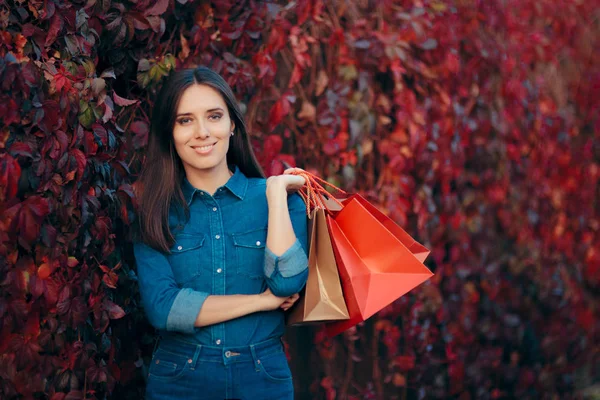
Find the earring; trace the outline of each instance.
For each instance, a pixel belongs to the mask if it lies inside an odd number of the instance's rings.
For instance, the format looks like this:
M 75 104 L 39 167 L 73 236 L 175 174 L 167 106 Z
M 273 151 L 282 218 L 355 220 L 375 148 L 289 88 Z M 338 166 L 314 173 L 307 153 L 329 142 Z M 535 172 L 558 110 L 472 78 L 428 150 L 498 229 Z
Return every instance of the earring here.
M 232 130 L 230 133 L 231 136 L 234 136 L 234 132 Z

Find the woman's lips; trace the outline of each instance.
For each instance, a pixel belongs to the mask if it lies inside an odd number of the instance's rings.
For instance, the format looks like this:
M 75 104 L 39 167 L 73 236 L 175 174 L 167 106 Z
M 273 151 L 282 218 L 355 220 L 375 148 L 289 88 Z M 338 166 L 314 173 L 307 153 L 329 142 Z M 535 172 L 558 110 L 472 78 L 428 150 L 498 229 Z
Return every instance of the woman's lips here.
M 197 154 L 205 155 L 210 153 L 214 147 L 215 147 L 216 143 L 212 143 L 214 144 L 203 146 L 192 146 L 192 147 Z

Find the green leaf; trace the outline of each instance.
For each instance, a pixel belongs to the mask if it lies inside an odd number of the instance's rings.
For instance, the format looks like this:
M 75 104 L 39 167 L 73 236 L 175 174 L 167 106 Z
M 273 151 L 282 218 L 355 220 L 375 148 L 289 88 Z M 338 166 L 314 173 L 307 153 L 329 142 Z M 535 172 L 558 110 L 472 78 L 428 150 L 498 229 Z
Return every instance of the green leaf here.
M 169 54 L 165 56 L 164 60 L 164 64 L 167 68 L 167 70 L 169 70 L 174 69 L 176 66 L 176 57 L 171 54 Z
M 82 66 L 83 66 L 86 72 L 86 76 L 88 77 L 92 77 L 94 76 L 96 71 L 96 67 L 93 61 L 89 59 L 86 59 L 86 60 L 82 62 Z
M 353 65 L 344 65 L 346 66 L 341 66 L 338 71 L 339 76 L 340 76 L 345 80 L 349 81 L 354 80 L 358 77 L 358 72 L 355 66 Z
M 150 82 L 150 78 L 148 73 L 138 73 L 137 75 L 137 79 L 138 85 L 142 88 L 146 88 Z
M 153 82 L 159 83 L 162 78 L 163 77 L 168 75 L 168 71 L 160 64 L 157 64 L 151 68 L 149 72 L 149 75 Z
M 100 78 L 94 78 L 91 85 L 94 95 L 98 96 L 101 92 L 105 90 L 106 86 L 106 83 L 104 79 Z
M 95 122 L 96 118 L 93 110 L 88 103 L 80 102 L 80 112 L 78 117 L 80 124 L 89 130 L 94 122 Z

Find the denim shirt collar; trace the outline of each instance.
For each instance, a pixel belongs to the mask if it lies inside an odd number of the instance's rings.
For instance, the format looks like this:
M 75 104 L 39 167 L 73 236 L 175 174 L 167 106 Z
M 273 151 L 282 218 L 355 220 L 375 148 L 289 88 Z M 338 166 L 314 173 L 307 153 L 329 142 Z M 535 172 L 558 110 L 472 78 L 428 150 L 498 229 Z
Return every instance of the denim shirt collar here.
M 245 196 L 248 184 L 248 179 L 238 167 L 234 165 L 234 172 L 227 182 L 223 187 L 229 190 L 233 195 L 237 197 L 241 200 L 243 200 Z M 182 190 L 186 201 L 189 207 L 193 199 L 194 194 L 203 191 L 194 187 L 193 187 L 186 177 L 184 177 L 182 185 Z

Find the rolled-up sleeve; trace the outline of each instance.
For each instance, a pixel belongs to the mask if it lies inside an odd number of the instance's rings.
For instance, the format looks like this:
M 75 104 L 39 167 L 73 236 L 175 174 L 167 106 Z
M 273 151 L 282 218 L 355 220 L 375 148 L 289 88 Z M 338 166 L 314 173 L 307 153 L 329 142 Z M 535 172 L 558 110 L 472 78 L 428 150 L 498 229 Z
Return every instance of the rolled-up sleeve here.
M 264 271 L 268 287 L 277 296 L 289 296 L 299 292 L 305 285 L 308 275 L 308 240 L 307 225 L 306 206 L 301 197 L 297 194 L 293 194 L 288 197 L 288 208 L 293 228 L 297 239 L 291 247 L 280 256 L 276 256 L 267 246 L 265 249 L 265 260 Z
M 188 288 L 180 288 L 176 282 L 169 262 L 164 254 L 140 242 L 136 242 L 133 247 L 136 260 L 139 285 L 142 303 L 149 321 L 156 328 L 160 330 L 175 331 L 186 333 L 194 333 L 196 329 L 194 325 L 198 314 L 204 302 L 209 294 L 192 290 Z

